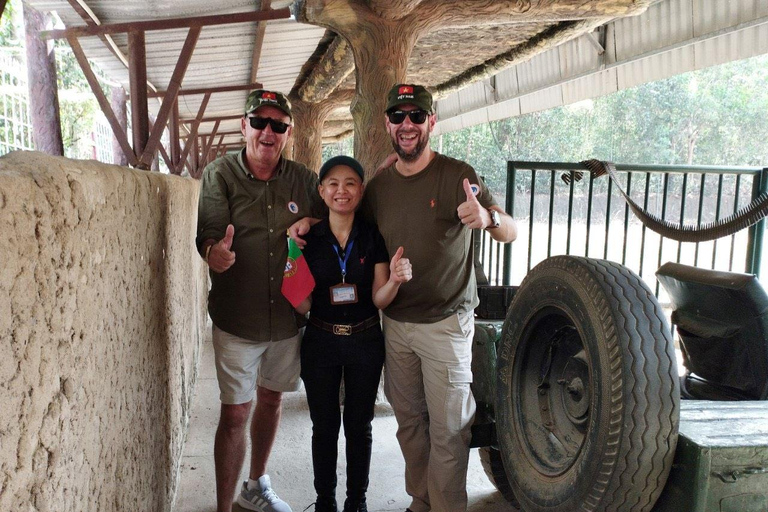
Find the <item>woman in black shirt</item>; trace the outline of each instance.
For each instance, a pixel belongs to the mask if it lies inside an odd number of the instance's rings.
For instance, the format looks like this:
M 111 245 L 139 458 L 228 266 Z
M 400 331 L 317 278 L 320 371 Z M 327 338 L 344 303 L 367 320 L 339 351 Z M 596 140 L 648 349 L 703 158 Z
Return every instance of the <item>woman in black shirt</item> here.
M 313 426 L 312 449 L 315 488 L 317 493 L 315 512 L 337 512 L 335 495 L 338 435 L 342 419 L 339 401 L 340 381 L 344 378 L 345 394 L 343 419 L 346 442 L 347 472 L 347 493 L 343 512 L 367 512 L 366 499 L 372 442 L 371 422 L 384 358 L 384 342 L 378 309 L 386 307 L 394 298 L 401 284 L 411 279 L 411 266 L 400 247 L 390 262 L 383 239 L 376 228 L 355 215 L 363 193 L 363 168 L 354 158 L 338 156 L 326 161 L 319 173 L 319 192 L 329 210 L 329 215 L 313 226 L 305 238 L 304 257 L 316 281 L 311 297 L 297 308 L 300 312 L 311 311 L 301 348 L 301 376 L 304 382 Z

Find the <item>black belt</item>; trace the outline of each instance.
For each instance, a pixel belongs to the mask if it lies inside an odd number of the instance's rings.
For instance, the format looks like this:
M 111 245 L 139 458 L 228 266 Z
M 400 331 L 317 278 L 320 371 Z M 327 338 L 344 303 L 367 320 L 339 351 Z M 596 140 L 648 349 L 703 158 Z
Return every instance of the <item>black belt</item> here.
M 332 333 L 336 335 L 349 335 L 366 330 L 380 324 L 380 319 L 378 315 L 376 315 L 356 324 L 334 324 L 328 323 L 311 316 L 308 320 L 309 323 L 321 329 Z

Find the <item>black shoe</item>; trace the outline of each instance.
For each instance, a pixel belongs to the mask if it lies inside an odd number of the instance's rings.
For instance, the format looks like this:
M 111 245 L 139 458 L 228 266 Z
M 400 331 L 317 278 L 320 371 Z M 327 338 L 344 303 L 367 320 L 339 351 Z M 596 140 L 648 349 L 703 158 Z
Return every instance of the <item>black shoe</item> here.
M 366 500 L 365 498 L 359 499 L 355 499 L 347 498 L 344 505 L 343 512 L 368 512 Z
M 315 512 L 338 512 L 337 503 L 335 498 L 331 498 L 318 496 L 315 503 Z

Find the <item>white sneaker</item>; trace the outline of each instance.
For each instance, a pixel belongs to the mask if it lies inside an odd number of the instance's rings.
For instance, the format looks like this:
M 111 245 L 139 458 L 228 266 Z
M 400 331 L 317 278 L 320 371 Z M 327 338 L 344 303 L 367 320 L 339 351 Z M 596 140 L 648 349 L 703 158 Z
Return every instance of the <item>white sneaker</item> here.
M 276 493 L 272 490 L 269 476 L 265 474 L 258 479 L 258 483 L 253 489 L 249 489 L 247 481 L 243 483 L 242 490 L 237 499 L 238 505 L 248 510 L 260 512 L 292 512 L 290 506 L 278 497 Z

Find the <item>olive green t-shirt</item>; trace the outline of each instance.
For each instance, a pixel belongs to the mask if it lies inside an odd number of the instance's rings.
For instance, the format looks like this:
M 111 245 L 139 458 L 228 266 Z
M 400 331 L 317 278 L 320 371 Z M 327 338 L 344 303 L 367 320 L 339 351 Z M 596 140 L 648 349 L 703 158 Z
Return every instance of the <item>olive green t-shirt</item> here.
M 281 158 L 274 176 L 267 181 L 256 179 L 248 172 L 243 160 L 243 151 L 237 154 L 224 156 L 209 164 L 203 172 L 199 204 L 196 244 L 199 252 L 206 239 L 219 240 L 224 237 L 227 224 L 234 225 L 234 236 L 231 250 L 235 252 L 236 262 L 224 273 L 210 272 L 212 285 L 209 295 L 209 313 L 214 324 L 225 332 L 254 341 L 276 341 L 291 337 L 298 333 L 297 318 L 294 309 L 281 293 L 282 280 L 287 257 L 287 228 L 302 217 L 321 217 L 322 203 L 317 190 L 317 175 L 301 164 Z
M 409 258 L 413 272 L 413 278 L 401 286 L 394 300 L 385 310 L 386 315 L 398 321 L 418 323 L 434 323 L 460 311 L 472 311 L 478 303 L 473 263 L 473 248 L 471 242 L 471 230 L 465 227 L 458 218 L 457 207 L 467 199 L 462 180 L 468 177 L 470 184 L 479 184 L 478 201 L 486 208 L 497 203 L 471 166 L 458 160 L 437 153 L 426 168 L 412 176 L 402 176 L 393 165 L 382 170 L 367 184 L 363 202 L 363 213 L 377 225 L 385 241 L 388 252 L 393 255 L 399 246 L 405 247 L 403 257 Z

